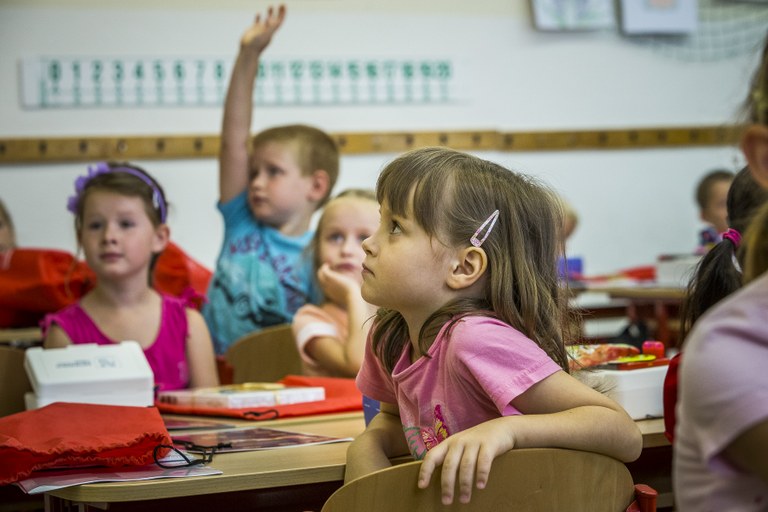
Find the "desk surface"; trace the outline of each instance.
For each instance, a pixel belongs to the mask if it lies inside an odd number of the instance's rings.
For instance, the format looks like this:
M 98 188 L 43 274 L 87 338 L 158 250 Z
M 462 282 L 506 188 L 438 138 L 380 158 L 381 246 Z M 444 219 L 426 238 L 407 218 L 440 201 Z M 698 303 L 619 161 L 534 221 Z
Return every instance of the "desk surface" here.
M 0 330 L 0 342 L 4 343 L 13 342 L 40 342 L 42 339 L 42 332 L 40 328 L 36 327 L 27 327 L 29 328 L 8 329 L 4 328 Z
M 292 448 L 220 454 L 215 455 L 211 467 L 222 470 L 223 474 L 215 476 L 130 482 L 88 484 L 56 490 L 49 493 L 56 497 L 79 502 L 120 502 L 189 496 L 238 491 L 264 489 L 297 485 L 339 481 L 343 480 L 348 442 Z M 237 422 L 237 426 L 259 426 L 340 437 L 354 437 L 364 430 L 363 413 L 358 412 L 259 422 Z M 637 421 L 643 434 L 644 448 L 669 444 L 663 434 L 663 419 Z M 227 418 L 226 423 L 234 423 Z
M 637 300 L 642 299 L 651 301 L 656 300 L 665 300 L 677 302 L 681 301 L 686 296 L 686 289 L 677 287 L 663 287 L 639 286 L 637 287 L 606 287 L 594 291 L 599 291 L 608 294 L 611 298 Z
M 279 487 L 337 481 L 343 480 L 347 447 L 347 442 L 269 450 L 215 454 L 210 467 L 224 471 L 220 476 L 151 480 L 147 481 L 88 484 L 51 491 L 52 495 L 69 500 L 83 502 L 115 502 L 167 498 Z M 299 432 L 340 437 L 354 437 L 364 430 L 364 420 L 361 412 L 255 422 L 233 422 L 228 418 L 222 421 L 239 426 L 276 428 Z

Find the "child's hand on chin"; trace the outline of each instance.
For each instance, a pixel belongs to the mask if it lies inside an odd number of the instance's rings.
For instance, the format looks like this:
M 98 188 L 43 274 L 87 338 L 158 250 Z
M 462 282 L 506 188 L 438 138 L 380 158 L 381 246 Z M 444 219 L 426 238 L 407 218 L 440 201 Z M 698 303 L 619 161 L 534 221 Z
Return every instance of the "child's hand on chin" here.
M 326 298 L 336 304 L 346 304 L 350 293 L 360 293 L 360 283 L 347 274 L 335 271 L 330 268 L 329 264 L 323 263 L 317 272 L 317 277 L 320 285 Z

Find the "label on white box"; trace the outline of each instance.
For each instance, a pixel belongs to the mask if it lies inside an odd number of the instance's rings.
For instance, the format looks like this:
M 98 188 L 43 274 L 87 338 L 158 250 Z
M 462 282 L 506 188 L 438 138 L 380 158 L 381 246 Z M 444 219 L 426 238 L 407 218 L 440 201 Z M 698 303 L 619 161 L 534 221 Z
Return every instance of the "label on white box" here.
M 47 349 L 36 347 L 28 349 L 25 354 L 24 366 L 35 394 L 34 402 L 39 406 L 54 402 L 70 402 L 144 406 L 153 404 L 154 375 L 139 344 L 134 341 L 125 341 L 115 345 L 75 344 L 63 348 Z

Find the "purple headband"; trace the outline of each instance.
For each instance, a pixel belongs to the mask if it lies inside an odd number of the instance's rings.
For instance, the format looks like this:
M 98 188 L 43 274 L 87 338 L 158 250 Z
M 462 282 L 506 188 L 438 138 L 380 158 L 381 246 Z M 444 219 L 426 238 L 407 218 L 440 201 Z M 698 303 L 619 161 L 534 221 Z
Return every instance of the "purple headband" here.
M 165 202 L 163 196 L 158 187 L 147 175 L 133 168 L 120 166 L 112 167 L 107 162 L 100 162 L 93 166 L 88 166 L 88 175 L 79 176 L 75 181 L 75 195 L 69 197 L 67 203 L 67 208 L 71 213 L 76 213 L 79 202 L 85 188 L 92 178 L 104 174 L 118 172 L 129 174 L 138 178 L 150 187 L 153 191 L 152 198 L 153 206 L 159 211 L 161 223 L 165 223 L 167 214 Z
M 730 228 L 725 232 L 721 234 L 722 238 L 730 240 L 733 244 L 735 248 L 739 247 L 742 237 L 738 230 Z

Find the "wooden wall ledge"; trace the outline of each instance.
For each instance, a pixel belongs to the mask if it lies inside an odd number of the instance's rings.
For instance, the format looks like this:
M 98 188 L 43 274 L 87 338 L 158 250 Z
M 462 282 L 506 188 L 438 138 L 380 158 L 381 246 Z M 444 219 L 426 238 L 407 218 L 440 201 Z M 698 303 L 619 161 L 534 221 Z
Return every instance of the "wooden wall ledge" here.
M 734 145 L 738 139 L 739 128 L 735 126 L 700 126 L 694 127 L 641 128 L 631 129 L 513 132 L 503 132 L 494 130 L 332 133 L 344 154 L 399 153 L 413 148 L 427 146 L 446 146 L 461 150 L 488 151 L 538 151 L 655 148 L 659 147 L 718 146 Z M 99 137 L 95 136 L 70 137 L 0 138 L 0 164 L 20 163 L 113 160 L 212 158 L 218 154 L 219 135 L 144 135 L 138 136 Z

